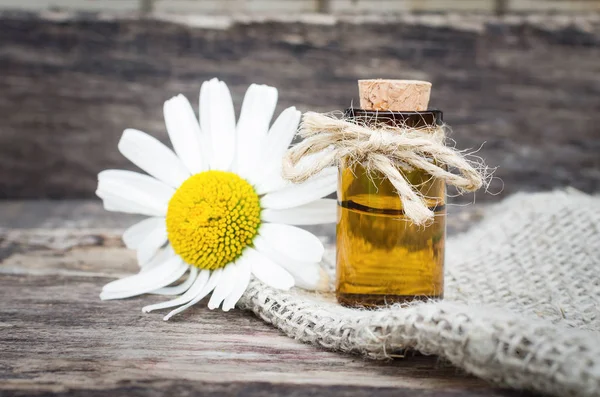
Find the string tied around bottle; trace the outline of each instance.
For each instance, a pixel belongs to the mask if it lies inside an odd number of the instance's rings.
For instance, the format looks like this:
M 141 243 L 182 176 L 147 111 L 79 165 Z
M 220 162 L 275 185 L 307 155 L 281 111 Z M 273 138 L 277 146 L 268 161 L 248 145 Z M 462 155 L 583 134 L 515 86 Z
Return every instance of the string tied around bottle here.
M 417 225 L 425 225 L 433 220 L 434 213 L 427 205 L 425 196 L 405 178 L 404 172 L 419 169 L 457 188 L 459 193 L 472 192 L 487 184 L 488 178 L 487 167 L 480 161 L 468 160 L 467 154 L 445 144 L 446 140 L 445 126 L 428 126 L 426 131 L 422 128 L 409 127 L 404 125 L 392 126 L 381 124 L 369 126 L 362 122 L 313 112 L 304 113 L 299 133 L 303 140 L 288 150 L 283 159 L 282 176 L 293 183 L 301 183 L 330 166 L 339 166 L 341 161 L 358 162 L 370 173 L 377 171 L 384 175 L 392 183 L 402 202 L 405 215 Z M 301 159 L 310 155 L 312 163 L 298 166 Z

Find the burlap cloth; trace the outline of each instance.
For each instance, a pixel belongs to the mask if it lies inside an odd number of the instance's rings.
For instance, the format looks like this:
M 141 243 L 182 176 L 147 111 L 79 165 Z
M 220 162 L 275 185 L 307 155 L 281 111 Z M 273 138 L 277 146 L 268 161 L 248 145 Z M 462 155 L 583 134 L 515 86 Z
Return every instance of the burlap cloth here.
M 350 309 L 339 306 L 332 295 L 298 290 L 280 292 L 253 281 L 239 304 L 294 338 L 332 350 L 363 355 L 375 359 L 385 359 L 408 348 L 443 357 L 472 374 L 505 386 L 535 390 L 558 396 L 583 396 L 600 395 L 600 198 L 569 190 L 550 193 L 516 195 L 492 207 L 482 221 L 465 233 L 447 240 L 445 300 L 403 307 L 393 306 L 374 311 Z M 323 265 L 333 273 L 334 253 L 329 251 Z

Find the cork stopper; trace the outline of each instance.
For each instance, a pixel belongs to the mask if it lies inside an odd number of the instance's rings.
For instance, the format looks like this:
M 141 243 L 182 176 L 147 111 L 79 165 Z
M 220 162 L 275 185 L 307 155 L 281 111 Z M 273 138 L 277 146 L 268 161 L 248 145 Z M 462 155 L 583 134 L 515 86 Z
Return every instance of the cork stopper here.
M 365 110 L 392 111 L 423 111 L 427 110 L 431 88 L 431 82 L 412 80 L 396 80 L 370 79 L 370 80 L 358 80 L 360 103 L 360 107 Z

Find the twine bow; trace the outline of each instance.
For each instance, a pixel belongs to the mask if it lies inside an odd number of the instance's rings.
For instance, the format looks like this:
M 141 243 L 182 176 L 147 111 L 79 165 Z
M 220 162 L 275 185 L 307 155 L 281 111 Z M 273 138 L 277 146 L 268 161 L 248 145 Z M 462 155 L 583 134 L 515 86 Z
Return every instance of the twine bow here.
M 459 192 L 471 192 L 480 188 L 484 182 L 483 172 L 472 166 L 463 153 L 454 148 L 445 145 L 444 127 L 435 127 L 430 131 L 425 132 L 414 128 L 404 127 L 379 126 L 375 128 L 322 114 L 311 112 L 304 114 L 299 134 L 304 140 L 288 150 L 283 160 L 282 174 L 284 178 L 295 183 L 301 183 L 330 165 L 339 165 L 341 160 L 348 158 L 353 162 L 360 162 L 368 172 L 378 171 L 388 178 L 395 188 L 403 204 L 404 212 L 415 224 L 422 225 L 432 220 L 435 213 L 427 207 L 424 195 L 403 176 L 401 170 L 422 169 L 430 175 L 458 188 Z M 298 167 L 299 160 L 312 154 L 313 160 L 308 166 Z M 458 174 L 450 173 L 447 168 L 457 169 Z

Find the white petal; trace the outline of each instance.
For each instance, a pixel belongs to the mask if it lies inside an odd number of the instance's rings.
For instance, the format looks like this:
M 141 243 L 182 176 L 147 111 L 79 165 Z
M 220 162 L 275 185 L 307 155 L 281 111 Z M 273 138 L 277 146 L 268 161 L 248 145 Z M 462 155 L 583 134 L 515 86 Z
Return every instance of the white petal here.
M 263 223 L 259 230 L 259 235 L 263 237 L 270 245 L 290 258 L 302 262 L 320 262 L 324 253 L 324 247 L 322 242 L 313 234 L 303 229 L 293 226 L 283 224 L 267 223 Z
M 96 193 L 102 200 L 104 209 L 113 212 L 118 212 L 151 216 L 165 216 L 159 210 L 151 208 L 115 195 L 108 194 L 105 192 L 96 191 Z
M 178 295 L 183 293 L 187 291 L 192 285 L 195 281 L 197 277 L 198 273 L 198 268 L 194 266 L 189 266 L 190 269 L 188 277 L 184 282 L 178 285 L 169 287 L 165 287 L 152 292 L 152 294 L 163 295 Z
M 260 159 L 262 155 L 264 142 L 269 128 L 269 124 L 273 114 L 277 101 L 277 89 L 264 85 L 257 85 L 253 84 L 248 88 L 243 102 L 239 120 L 237 126 L 237 146 L 235 167 L 234 169 L 239 175 L 253 184 L 259 180 L 261 171 L 260 166 Z
M 229 295 L 225 299 L 222 307 L 223 311 L 228 311 L 234 307 L 241 297 L 246 290 L 248 285 L 250 281 L 251 273 L 251 263 L 243 256 L 236 261 L 237 271 L 237 277 L 235 281 L 234 285 Z
M 292 183 L 284 179 L 281 174 L 281 168 L 276 170 L 269 172 L 268 171 L 261 175 L 261 180 L 254 185 L 255 190 L 258 195 L 264 195 L 264 194 L 280 190 L 288 186 L 292 186 Z
M 319 174 L 305 182 L 288 186 L 280 190 L 268 193 L 260 199 L 262 208 L 277 209 L 285 209 L 300 206 L 316 200 L 336 191 L 337 187 L 337 169 L 333 166 L 325 169 Z
M 290 145 L 297 131 L 301 116 L 301 112 L 294 107 L 289 107 L 284 110 L 272 125 L 267 136 L 266 145 L 268 152 L 265 160 L 270 159 L 274 162 L 279 163 L 284 154 Z
M 247 248 L 242 255 L 246 255 L 248 260 L 251 264 L 252 273 L 261 281 L 271 287 L 283 290 L 287 290 L 294 286 L 294 277 L 282 267 L 263 254 L 252 248 Z
M 212 152 L 209 157 L 210 161 L 210 168 L 220 170 L 229 170 L 233 161 L 236 148 L 235 145 L 235 133 L 236 129 L 235 120 L 235 114 L 230 92 L 226 84 L 215 78 L 202 84 L 200 95 L 200 122 L 202 132 L 209 135 L 212 146 Z
M 158 281 L 151 285 L 145 286 L 139 286 L 134 289 L 125 291 L 111 292 L 101 292 L 100 297 L 103 300 L 107 300 L 122 299 L 140 295 L 152 292 L 176 281 L 186 272 L 188 268 L 186 264 L 183 264 L 162 280 Z
M 159 249 L 153 257 L 148 261 L 144 263 L 138 262 L 138 264 L 141 268 L 141 272 L 149 271 L 149 270 L 154 268 L 162 264 L 171 258 L 177 256 L 170 245 L 171 244 L 167 244 L 164 248 Z
M 138 262 L 141 266 L 151 260 L 160 248 L 164 246 L 167 241 L 168 236 L 167 235 L 166 224 L 163 223 L 164 226 L 153 229 L 137 248 L 137 258 Z
M 229 263 L 224 267 L 223 272 L 220 278 L 219 282 L 214 290 L 208 303 L 208 308 L 211 310 L 218 308 L 223 301 L 231 292 L 234 286 L 234 284 L 238 275 L 237 266 L 233 263 Z
M 125 207 L 133 205 L 139 205 L 140 209 L 148 210 L 140 213 L 146 214 L 162 216 L 166 215 L 168 203 L 175 190 L 154 178 L 146 175 L 130 171 L 120 170 L 107 170 L 99 173 L 98 178 L 98 188 L 96 192 L 98 196 L 113 203 L 124 203 Z
M 277 157 L 272 157 L 273 164 L 263 167 L 265 171 L 261 176 L 259 182 L 255 183 L 254 185 L 256 192 L 260 195 L 280 190 L 288 186 L 293 186 L 293 184 L 282 177 L 282 163 L 284 154 L 283 152 Z M 330 153 L 332 149 L 326 149 L 318 153 L 311 154 L 303 157 L 295 167 L 298 170 L 302 170 L 308 167 L 312 166 L 313 162 L 324 156 L 325 154 Z M 333 173 L 333 168 L 327 169 L 314 176 L 315 179 L 327 174 Z
M 172 256 L 158 266 L 145 272 L 141 272 L 136 274 L 113 281 L 103 286 L 102 291 L 105 292 L 117 292 L 132 289 L 141 284 L 145 285 L 148 284 L 152 284 L 155 280 L 164 278 L 178 268 L 182 259 L 176 256 Z
M 164 107 L 164 116 L 167 129 L 170 139 L 175 151 L 190 173 L 195 174 L 208 169 L 208 165 L 202 147 L 204 143 L 202 137 L 200 127 L 190 103 L 183 95 L 178 95 L 165 102 Z
M 297 225 L 306 225 L 332 223 L 337 222 L 337 201 L 334 199 L 320 199 L 301 206 L 287 209 L 264 209 L 261 214 L 262 221 L 270 222 Z
M 124 243 L 127 248 L 132 249 L 136 249 L 147 236 L 154 230 L 158 228 L 165 228 L 165 218 L 159 217 L 150 217 L 152 218 L 147 218 L 129 227 L 123 234 L 122 238 Z
M 123 185 L 134 193 L 141 192 L 150 197 L 156 197 L 157 202 L 161 203 L 168 202 L 175 191 L 175 189 L 152 177 L 147 175 L 132 171 L 124 170 L 118 170 L 110 169 L 102 171 L 98 174 L 98 179 L 99 183 L 110 185 L 117 184 Z
M 197 296 L 202 290 L 208 281 L 211 273 L 211 271 L 207 270 L 201 270 L 196 279 L 190 288 L 181 296 L 177 298 L 167 301 L 156 304 L 146 306 L 142 308 L 142 311 L 147 313 L 156 310 L 173 307 L 185 304 L 189 302 Z
M 126 129 L 123 134 L 118 144 L 118 148 L 121 153 L 134 164 L 152 176 L 170 186 L 177 188 L 190 176 L 190 173 L 173 151 L 168 148 L 155 138 L 141 131 L 133 129 Z
M 317 263 L 302 263 L 297 266 L 292 262 L 286 262 L 287 266 L 282 266 L 292 274 L 295 280 L 295 286 L 308 290 L 325 291 L 329 291 L 329 277 L 324 269 Z
M 162 265 L 148 271 L 131 276 L 108 284 L 104 287 L 100 296 L 101 300 L 120 299 L 130 297 L 147 293 L 166 286 L 176 281 L 187 271 L 188 267 L 179 257 L 173 257 Z
M 286 151 L 290 145 L 296 133 L 301 116 L 301 112 L 294 107 L 290 107 L 283 111 L 273 124 L 268 133 L 264 145 L 264 151 L 261 160 L 261 167 L 265 170 L 272 170 L 279 174 L 281 173 L 282 159 Z
M 312 290 L 327 291 L 329 287 L 329 279 L 327 274 L 318 263 L 302 262 L 291 259 L 271 245 L 260 235 L 254 238 L 253 243 L 256 250 L 265 255 L 284 268 L 294 277 L 296 286 L 305 289 Z
M 192 300 L 186 304 L 172 311 L 166 315 L 163 319 L 164 321 L 168 321 L 171 317 L 183 311 L 192 306 L 201 300 L 211 292 L 217 285 L 223 272 L 222 268 L 212 271 L 210 277 L 198 295 Z

